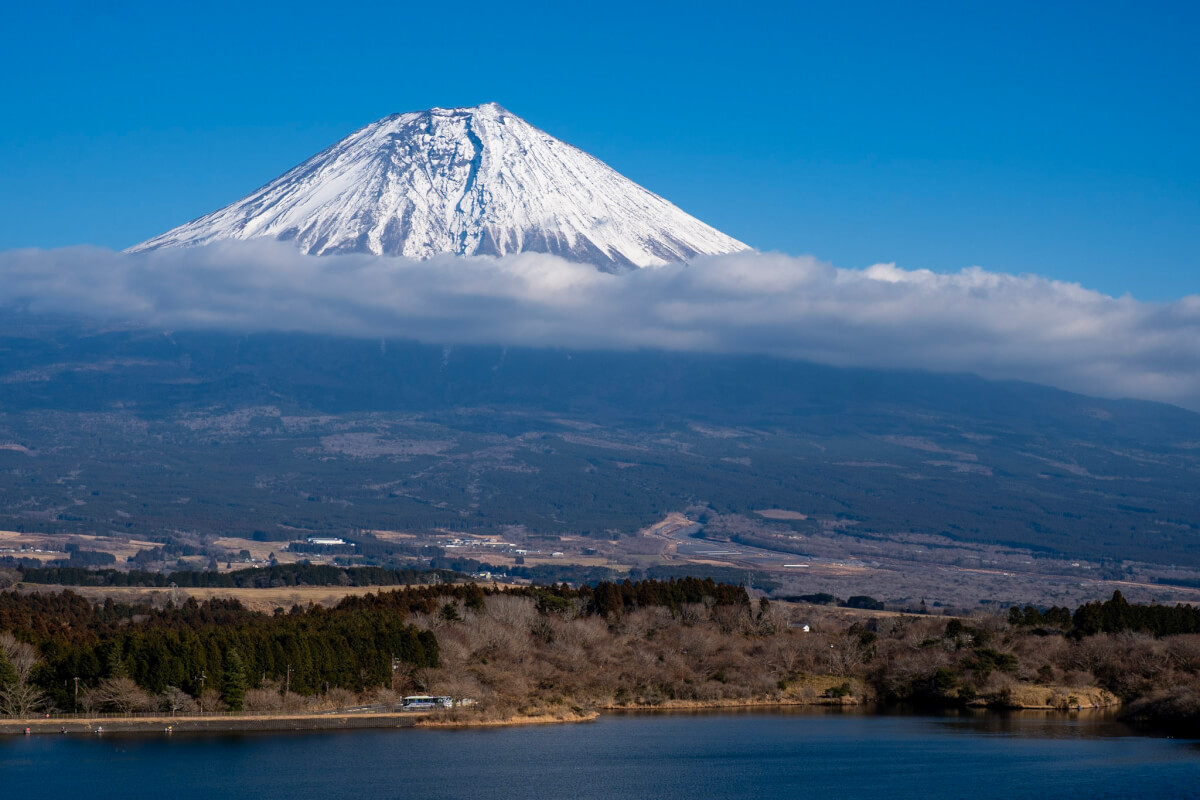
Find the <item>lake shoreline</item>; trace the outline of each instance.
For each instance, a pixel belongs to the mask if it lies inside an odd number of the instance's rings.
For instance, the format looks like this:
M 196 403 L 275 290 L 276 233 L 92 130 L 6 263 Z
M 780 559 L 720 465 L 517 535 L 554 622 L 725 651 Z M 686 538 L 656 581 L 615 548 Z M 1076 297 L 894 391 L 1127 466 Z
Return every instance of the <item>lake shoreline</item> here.
M 1029 708 L 934 707 L 878 704 L 850 698 L 820 698 L 806 701 L 759 701 L 671 702 L 658 705 L 616 704 L 589 709 L 575 708 L 549 712 L 492 718 L 467 713 L 429 712 L 288 714 L 232 716 L 185 716 L 4 719 L 0 721 L 0 736 L 23 735 L 28 728 L 29 735 L 92 735 L 112 733 L 198 733 L 281 732 L 414 728 L 461 729 L 565 724 L 596 721 L 600 716 L 646 713 L 718 714 L 724 712 L 758 712 L 810 710 L 887 714 L 888 709 L 899 708 L 914 716 L 957 710 L 979 716 L 1031 713 L 1064 717 L 1115 712 L 1114 707 L 1073 709 Z M 1154 726 L 1135 724 L 1136 728 L 1152 736 L 1161 732 Z
M 27 727 L 31 734 L 56 734 L 143 733 L 186 732 L 254 732 L 389 728 L 416 728 L 426 713 L 405 713 L 317 714 L 221 716 L 217 717 L 185 715 L 150 717 L 38 718 L 19 720 L 0 720 L 0 734 L 23 734 Z

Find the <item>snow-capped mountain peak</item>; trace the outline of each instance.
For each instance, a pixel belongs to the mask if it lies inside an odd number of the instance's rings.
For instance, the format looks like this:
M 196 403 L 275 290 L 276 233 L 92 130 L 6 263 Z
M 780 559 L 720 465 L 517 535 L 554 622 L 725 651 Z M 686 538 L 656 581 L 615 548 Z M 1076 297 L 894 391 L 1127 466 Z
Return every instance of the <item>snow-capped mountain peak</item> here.
M 493 102 L 472 108 L 434 109 L 392 115 L 366 126 L 235 203 L 131 248 L 133 252 L 233 239 L 270 238 L 295 241 L 303 252 L 315 255 L 356 252 L 424 258 L 438 254 L 499 255 L 528 251 L 553 253 L 611 271 L 689 260 L 698 255 L 727 253 L 747 249 L 745 245 L 690 216 L 672 204 L 627 179 L 597 159 L 541 131 Z

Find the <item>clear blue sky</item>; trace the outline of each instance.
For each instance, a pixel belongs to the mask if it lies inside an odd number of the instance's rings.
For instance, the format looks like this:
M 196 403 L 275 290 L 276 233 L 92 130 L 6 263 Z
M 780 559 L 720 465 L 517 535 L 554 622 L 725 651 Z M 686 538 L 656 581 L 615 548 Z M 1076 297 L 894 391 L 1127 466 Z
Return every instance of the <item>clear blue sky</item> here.
M 947 272 L 975 264 L 995 271 L 1034 272 L 1151 300 L 1200 293 L 1200 5 L 1193 3 L 749 3 L 649 2 L 561 3 L 205 3 L 201 4 L 65 3 L 51 1 L 7 7 L 0 59 L 0 249 L 92 243 L 120 249 L 234 200 L 358 127 L 391 112 L 496 101 L 551 133 L 586 150 L 689 212 L 760 249 L 813 254 L 844 268 L 884 261 Z

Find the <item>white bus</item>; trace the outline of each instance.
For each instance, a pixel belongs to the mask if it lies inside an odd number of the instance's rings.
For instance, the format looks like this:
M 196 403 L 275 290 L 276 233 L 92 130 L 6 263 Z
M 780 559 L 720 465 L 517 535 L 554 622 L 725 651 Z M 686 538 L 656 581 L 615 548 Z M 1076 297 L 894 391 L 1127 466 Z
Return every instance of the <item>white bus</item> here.
M 432 710 L 450 708 L 454 706 L 453 698 L 449 696 L 414 695 L 404 697 L 402 703 L 403 710 L 407 711 Z

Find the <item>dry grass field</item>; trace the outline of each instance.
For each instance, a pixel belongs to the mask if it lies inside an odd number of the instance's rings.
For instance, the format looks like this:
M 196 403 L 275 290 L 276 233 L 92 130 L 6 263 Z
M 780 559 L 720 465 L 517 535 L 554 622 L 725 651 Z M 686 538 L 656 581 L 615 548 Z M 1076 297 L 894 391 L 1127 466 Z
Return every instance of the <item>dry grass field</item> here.
M 179 603 L 184 602 L 190 597 L 200 601 L 216 598 L 230 598 L 238 600 L 249 609 L 270 614 L 276 607 L 288 609 L 295 605 L 307 606 L 311 604 L 331 607 L 347 596 L 358 596 L 380 591 L 387 591 L 395 587 L 315 587 L 309 586 L 256 589 L 230 588 L 178 588 L 174 589 L 150 587 L 66 587 L 58 585 L 40 585 L 22 584 L 23 591 L 58 592 L 67 589 L 97 602 L 110 598 L 116 602 L 164 604 L 169 600 Z
M 267 561 L 273 552 L 278 563 L 293 563 L 300 560 L 300 556 L 285 549 L 287 542 L 263 542 L 249 539 L 230 537 L 220 537 L 213 542 L 218 547 L 224 548 L 236 554 L 242 550 L 247 550 L 255 561 Z
M 47 562 L 66 558 L 65 548 L 71 544 L 78 545 L 80 549 L 112 554 L 120 564 L 141 550 L 148 550 L 160 546 L 155 543 L 136 539 L 127 539 L 79 534 L 55 534 L 0 531 L 0 553 Z
M 418 534 L 407 532 L 383 530 L 366 530 L 365 532 L 385 541 L 397 541 L 414 540 L 418 538 Z
M 766 519 L 777 520 L 793 520 L 802 521 L 808 519 L 808 515 L 795 511 L 779 509 L 764 509 L 755 511 L 756 514 Z

